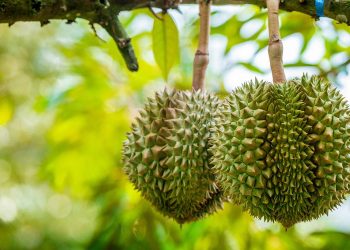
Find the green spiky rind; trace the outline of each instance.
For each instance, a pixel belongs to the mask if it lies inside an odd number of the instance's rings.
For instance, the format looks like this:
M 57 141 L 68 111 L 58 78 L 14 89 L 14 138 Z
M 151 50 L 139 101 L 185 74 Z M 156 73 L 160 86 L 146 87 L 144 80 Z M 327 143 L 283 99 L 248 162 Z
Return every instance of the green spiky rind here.
M 268 106 L 268 94 L 270 85 L 256 81 L 244 84 L 241 88 L 237 88 L 224 102 L 220 109 L 219 114 L 215 120 L 216 125 L 213 128 L 214 135 L 211 140 L 212 146 L 211 151 L 213 155 L 212 162 L 216 171 L 219 183 L 221 183 L 225 193 L 237 204 L 242 204 L 245 209 L 248 209 L 249 205 L 264 197 L 262 197 L 265 185 L 262 178 L 257 178 L 266 168 L 264 161 L 266 154 L 262 148 L 267 147 L 267 123 L 266 119 Z M 256 214 L 263 214 L 263 208 L 260 212 L 260 207 L 256 207 Z M 253 190 L 250 188 L 255 185 L 258 187 Z
M 271 214 L 273 219 L 280 222 L 286 227 L 288 227 L 303 219 L 307 219 L 311 216 L 309 212 L 313 205 L 311 198 L 313 194 L 313 181 L 315 177 L 314 173 L 316 166 L 311 160 L 312 156 L 314 152 L 314 148 L 307 143 L 311 127 L 305 118 L 305 106 L 306 93 L 301 85 L 291 82 L 280 85 L 274 85 L 270 93 L 269 110 L 267 118 L 268 124 L 268 135 L 267 139 L 271 147 L 267 150 L 266 165 L 270 175 L 265 174 L 266 180 L 267 193 L 269 201 L 265 210 Z
M 273 85 L 261 82 L 245 84 L 230 95 L 222 107 L 221 114 L 216 120 L 217 124 L 212 141 L 213 163 L 225 192 L 238 204 L 240 204 L 254 216 L 267 220 L 281 222 L 286 228 L 298 222 L 315 219 L 333 209 L 343 201 L 345 193 L 349 192 L 350 172 L 349 161 L 350 135 L 349 128 L 350 124 L 348 106 L 342 96 L 327 82 L 317 77 L 310 77 L 305 76 L 301 79 L 297 79 L 281 85 Z
M 314 145 L 315 151 L 312 160 L 317 167 L 315 174 L 316 178 L 314 182 L 315 186 L 316 194 L 313 198 L 316 205 L 312 207 L 311 213 L 319 215 L 326 214 L 341 204 L 350 188 L 350 116 L 348 103 L 338 90 L 333 87 L 331 83 L 321 78 L 315 76 L 311 77 L 303 76 L 301 82 L 308 94 L 306 102 L 307 107 L 305 112 L 308 123 L 312 128 L 310 136 L 310 145 Z
M 223 197 L 222 191 L 218 187 L 209 162 L 208 142 L 211 135 L 210 128 L 213 122 L 213 117 L 217 110 L 219 102 L 216 97 L 200 92 L 171 91 L 165 90 L 155 94 L 155 98 L 150 98 L 144 109 L 140 112 L 140 116 L 132 127 L 132 132 L 128 134 L 128 138 L 124 145 L 124 168 L 135 188 L 163 214 L 172 218 L 181 223 L 193 221 L 213 212 L 222 207 Z

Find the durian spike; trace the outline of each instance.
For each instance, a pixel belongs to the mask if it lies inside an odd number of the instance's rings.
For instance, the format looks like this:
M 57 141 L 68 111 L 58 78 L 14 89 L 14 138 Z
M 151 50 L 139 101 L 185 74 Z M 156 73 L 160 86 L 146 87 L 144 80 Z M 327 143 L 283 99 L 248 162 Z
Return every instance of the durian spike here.
M 266 0 L 267 7 L 268 11 L 268 19 L 269 41 L 269 45 L 268 49 L 270 64 L 271 69 L 274 83 L 282 83 L 286 82 L 286 79 L 283 64 L 283 46 L 282 41 L 280 37 L 279 26 L 278 11 L 279 13 L 279 4 L 280 0 Z
M 205 76 L 207 67 L 209 63 L 209 55 L 208 48 L 210 32 L 210 18 L 211 0 L 200 0 L 199 3 L 200 26 L 199 37 L 199 42 L 197 50 L 195 56 L 193 66 L 193 77 L 192 88 L 196 91 L 200 89 L 203 90 L 205 89 Z

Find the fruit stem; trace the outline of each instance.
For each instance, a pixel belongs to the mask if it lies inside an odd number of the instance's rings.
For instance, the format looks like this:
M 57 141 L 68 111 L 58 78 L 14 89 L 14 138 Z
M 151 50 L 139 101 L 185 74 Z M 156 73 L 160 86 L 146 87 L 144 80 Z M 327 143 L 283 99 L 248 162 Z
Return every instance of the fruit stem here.
M 210 20 L 211 0 L 200 0 L 199 5 L 200 24 L 199 39 L 198 48 L 195 55 L 193 66 L 193 78 L 192 87 L 195 91 L 200 89 L 203 90 L 205 89 L 205 76 L 207 67 L 209 63 L 209 55 L 208 48 L 210 32 Z
M 274 83 L 281 83 L 286 82 L 286 79 L 283 64 L 283 46 L 282 41 L 280 37 L 279 26 L 278 12 L 279 12 L 279 0 L 266 0 L 267 7 L 268 11 L 268 19 L 269 41 L 269 45 L 268 49 L 270 64 L 271 69 Z

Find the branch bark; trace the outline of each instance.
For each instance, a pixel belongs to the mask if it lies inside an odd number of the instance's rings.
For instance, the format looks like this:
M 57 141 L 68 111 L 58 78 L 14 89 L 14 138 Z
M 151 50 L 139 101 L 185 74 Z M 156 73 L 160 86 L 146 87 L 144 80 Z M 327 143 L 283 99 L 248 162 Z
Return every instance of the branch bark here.
M 9 23 L 17 21 L 37 21 L 51 19 L 64 19 L 78 17 L 80 13 L 83 17 L 94 15 L 96 8 L 103 6 L 115 9 L 121 11 L 147 7 L 170 8 L 174 8 L 178 5 L 180 0 L 0 0 L 0 23 Z M 350 26 L 350 0 L 325 0 L 325 16 L 341 22 L 346 22 Z M 288 11 L 297 11 L 311 16 L 316 18 L 316 13 L 314 1 L 300 0 L 281 0 L 280 9 Z M 252 4 L 262 7 L 266 7 L 265 1 L 259 0 L 215 0 L 212 5 L 233 5 Z M 182 0 L 180 4 L 196 4 L 198 0 Z

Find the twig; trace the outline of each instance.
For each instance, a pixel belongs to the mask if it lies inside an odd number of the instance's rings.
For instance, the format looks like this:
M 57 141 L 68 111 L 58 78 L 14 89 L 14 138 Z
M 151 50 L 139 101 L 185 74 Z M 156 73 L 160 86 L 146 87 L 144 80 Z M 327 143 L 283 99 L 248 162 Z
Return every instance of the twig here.
M 270 60 L 270 64 L 274 83 L 282 83 L 286 81 L 285 73 L 283 66 L 283 46 L 282 42 L 280 38 L 279 25 L 278 13 L 279 9 L 279 0 L 266 0 L 268 11 L 268 20 L 269 40 L 269 44 L 268 51 Z
M 208 49 L 210 30 L 210 18 L 211 0 L 200 0 L 199 7 L 200 5 L 200 24 L 199 41 L 198 48 L 195 55 L 193 67 L 193 77 L 192 88 L 195 90 L 200 90 L 198 89 L 204 90 L 205 86 L 205 75 L 207 67 L 209 63 L 209 54 Z
M 113 11 L 109 8 L 101 11 L 99 20 L 97 22 L 110 34 L 117 44 L 119 50 L 127 66 L 130 71 L 138 71 L 139 65 L 138 67 L 138 62 L 131 44 L 131 40 L 124 29 L 118 18 L 117 12 Z

